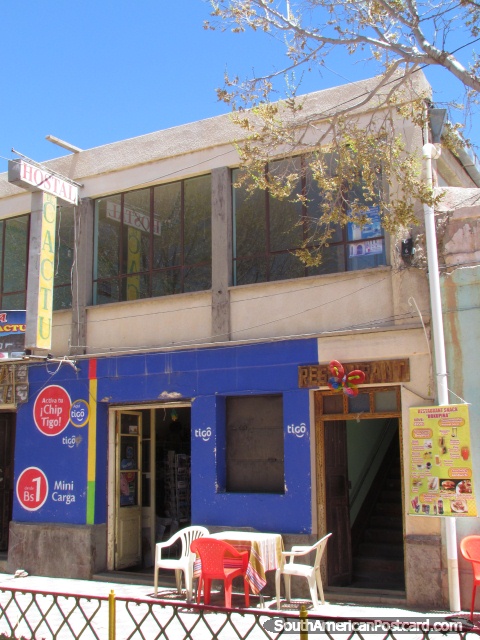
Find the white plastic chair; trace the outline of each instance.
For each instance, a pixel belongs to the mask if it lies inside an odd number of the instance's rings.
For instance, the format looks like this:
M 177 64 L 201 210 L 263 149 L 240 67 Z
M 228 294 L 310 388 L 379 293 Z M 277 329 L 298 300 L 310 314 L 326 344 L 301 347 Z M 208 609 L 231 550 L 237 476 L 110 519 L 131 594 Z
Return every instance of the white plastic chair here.
M 319 606 L 317 594 L 317 588 L 323 605 L 325 602 L 320 570 L 320 564 L 328 539 L 333 533 L 329 533 L 312 546 L 293 546 L 291 550 L 282 552 L 284 559 L 289 558 L 289 562 L 284 562 L 282 566 L 277 569 L 275 578 L 276 590 L 277 609 L 280 609 L 280 575 L 284 575 L 286 598 L 287 602 L 290 602 L 291 596 L 290 580 L 291 576 L 298 576 L 306 578 L 308 581 L 312 602 L 315 609 Z M 295 558 L 307 555 L 307 554 L 316 550 L 315 561 L 313 566 L 294 562 Z
M 210 535 L 208 529 L 202 526 L 191 526 L 182 529 L 172 536 L 168 541 L 157 543 L 155 549 L 154 580 L 154 594 L 157 595 L 158 587 L 158 572 L 160 568 L 174 570 L 175 572 L 176 586 L 179 594 L 182 590 L 182 572 L 184 573 L 186 590 L 187 602 L 191 602 L 193 597 L 193 568 L 196 555 L 190 551 L 190 546 L 192 541 L 198 538 Z M 162 557 L 162 551 L 172 545 L 180 539 L 182 545 L 180 558 L 173 559 Z

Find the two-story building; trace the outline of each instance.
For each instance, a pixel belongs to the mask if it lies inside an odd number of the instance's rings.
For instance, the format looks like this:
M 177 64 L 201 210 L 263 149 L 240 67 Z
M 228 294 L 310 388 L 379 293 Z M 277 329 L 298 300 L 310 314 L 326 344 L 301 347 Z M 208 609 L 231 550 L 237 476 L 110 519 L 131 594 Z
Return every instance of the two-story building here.
M 442 606 L 447 602 L 442 518 L 409 517 L 405 488 L 408 477 L 409 407 L 436 404 L 432 372 L 427 273 L 402 257 L 400 238 L 391 237 L 377 224 L 353 234 L 338 227 L 321 267 L 305 267 L 293 253 L 301 245 L 302 229 L 294 225 L 293 206 L 260 191 L 249 197 L 244 188 L 234 186 L 239 163 L 235 143 L 241 134 L 227 114 L 69 155 L 41 165 L 79 185 L 79 204 L 57 203 L 53 273 L 52 357 L 35 350 L 20 363 L 28 368 L 28 397 L 3 404 L 0 424 L 5 468 L 9 469 L 2 516 L 8 570 L 24 569 L 36 574 L 89 578 L 99 571 L 152 566 L 153 544 L 189 522 L 209 526 L 247 527 L 282 533 L 287 547 L 294 541 L 313 541 L 332 530 L 327 553 L 327 589 L 367 588 L 404 597 L 411 606 Z M 42 262 L 32 258 L 43 249 L 32 229 L 38 196 L 9 182 L 6 174 L 0 176 L 0 308 L 30 310 L 29 285 L 42 271 Z M 307 95 L 303 114 L 314 114 L 365 93 L 373 81 L 364 81 Z M 332 359 L 367 373 L 357 397 L 335 392 L 327 384 Z M 441 185 L 479 187 L 458 158 L 446 152 L 435 166 Z M 422 149 L 423 131 L 396 116 L 408 149 Z M 418 89 L 428 88 L 424 77 L 417 73 Z

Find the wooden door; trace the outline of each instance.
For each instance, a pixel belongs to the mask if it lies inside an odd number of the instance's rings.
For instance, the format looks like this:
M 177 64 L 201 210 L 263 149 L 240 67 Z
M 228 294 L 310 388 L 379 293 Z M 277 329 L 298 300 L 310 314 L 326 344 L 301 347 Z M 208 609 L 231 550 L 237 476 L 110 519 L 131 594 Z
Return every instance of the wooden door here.
M 328 586 L 343 586 L 351 583 L 352 567 L 351 534 L 349 512 L 348 467 L 346 430 L 346 422 L 341 420 L 334 421 L 324 421 L 324 439 L 326 511 L 327 531 L 333 533 L 328 544 Z

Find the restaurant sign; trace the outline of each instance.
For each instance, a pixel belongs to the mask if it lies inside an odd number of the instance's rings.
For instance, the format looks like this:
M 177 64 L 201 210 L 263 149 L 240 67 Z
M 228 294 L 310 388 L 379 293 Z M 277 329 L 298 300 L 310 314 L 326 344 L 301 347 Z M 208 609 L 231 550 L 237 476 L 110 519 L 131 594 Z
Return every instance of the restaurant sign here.
M 365 373 L 365 384 L 397 383 L 410 381 L 409 359 L 396 359 L 394 360 L 386 360 L 362 362 L 342 363 L 345 374 L 358 369 Z M 298 369 L 298 384 L 299 388 L 309 388 L 314 387 L 327 386 L 329 378 L 331 374 L 328 364 L 319 364 L 317 365 L 301 365 Z
M 473 481 L 468 404 L 455 405 L 410 408 L 410 473 L 409 514 L 429 516 L 477 516 Z
M 45 169 L 41 168 L 22 159 L 20 160 L 10 160 L 8 163 L 8 181 L 11 183 L 30 191 L 36 191 L 40 190 L 50 194 L 74 205 L 78 205 L 78 187 L 74 184 Z

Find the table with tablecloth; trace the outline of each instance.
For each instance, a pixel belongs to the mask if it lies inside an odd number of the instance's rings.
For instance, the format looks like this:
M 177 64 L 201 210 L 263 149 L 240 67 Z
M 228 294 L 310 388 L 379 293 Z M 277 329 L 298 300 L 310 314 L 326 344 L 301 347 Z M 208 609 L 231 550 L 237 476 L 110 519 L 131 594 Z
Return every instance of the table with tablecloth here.
M 240 551 L 249 551 L 249 560 L 246 575 L 252 594 L 259 594 L 267 582 L 266 571 L 276 570 L 282 563 L 283 540 L 281 534 L 230 530 L 211 534 L 209 537 L 220 539 L 227 542 Z

